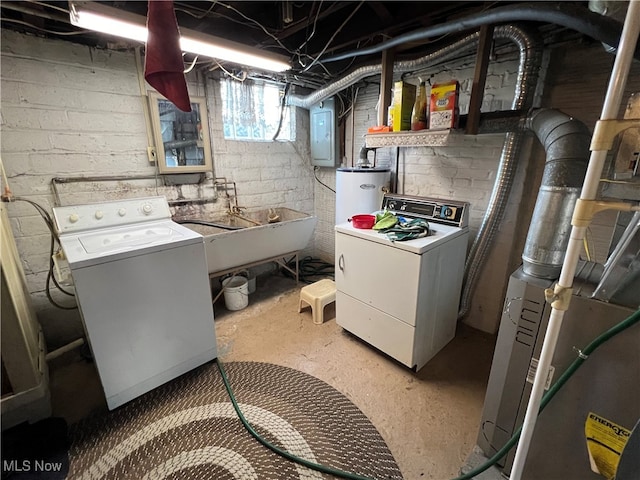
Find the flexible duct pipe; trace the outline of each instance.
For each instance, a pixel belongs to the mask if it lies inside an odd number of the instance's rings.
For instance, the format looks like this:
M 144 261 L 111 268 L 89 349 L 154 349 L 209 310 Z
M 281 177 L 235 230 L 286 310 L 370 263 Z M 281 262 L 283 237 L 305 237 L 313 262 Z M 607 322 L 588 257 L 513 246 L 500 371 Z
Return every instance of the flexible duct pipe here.
M 488 206 L 477 234 L 468 255 L 465 267 L 463 288 L 458 316 L 462 318 L 468 313 L 473 292 L 482 267 L 485 263 L 489 253 L 489 249 L 497 233 L 499 225 L 503 217 L 517 168 L 517 161 L 524 134 L 519 132 L 510 132 L 506 135 L 494 184 Z M 516 90 L 512 106 L 513 110 L 529 109 L 532 105 L 541 62 L 542 50 L 541 42 L 534 36 L 515 26 L 504 26 L 499 28 L 508 32 L 513 41 L 517 43 L 520 53 L 520 58 Z
M 379 61 L 367 65 L 361 66 L 350 73 L 332 83 L 305 96 L 292 94 L 288 96 L 287 101 L 288 105 L 309 109 L 312 106 L 336 94 L 363 79 L 372 76 L 381 74 L 382 66 Z M 430 54 L 411 60 L 401 60 L 394 62 L 393 69 L 397 72 L 402 72 L 414 70 L 448 60 L 475 51 L 479 40 L 479 33 L 475 32 Z M 502 26 L 494 28 L 494 39 L 505 39 L 515 42 L 522 49 L 523 42 L 529 43 L 533 42 L 531 33 L 517 26 Z M 518 82 L 516 96 L 522 87 Z
M 362 66 L 338 80 L 310 94 L 303 97 L 302 96 L 290 95 L 287 100 L 289 105 L 295 106 L 307 109 L 323 100 L 332 96 L 361 80 L 368 77 L 381 74 L 382 70 L 382 66 L 379 61 L 375 63 Z M 428 66 L 440 61 L 444 61 L 452 57 L 467 53 L 473 51 L 477 46 L 479 37 L 479 33 L 475 32 L 437 51 L 413 60 L 403 61 L 396 61 L 393 66 L 394 71 L 402 72 L 416 69 L 421 67 Z M 505 38 L 500 36 L 500 32 L 497 31 L 493 33 L 495 38 Z
M 540 110 L 533 113 L 527 121 L 527 127 L 535 133 L 544 147 L 547 156 L 543 175 L 523 253 L 523 270 L 529 275 L 553 280 L 557 279 L 560 273 L 571 230 L 571 217 L 583 183 L 588 163 L 591 134 L 584 124 L 559 111 L 553 110 Z
M 618 22 L 583 9 L 579 12 L 572 7 L 559 4 L 551 7 L 535 5 L 498 8 L 486 13 L 432 27 L 408 34 L 378 45 L 372 49 L 363 49 L 340 56 L 325 58 L 324 61 L 331 61 L 379 52 L 397 44 L 424 39 L 438 35 L 467 29 L 491 23 L 524 19 L 556 23 L 574 29 L 610 45 L 618 45 L 620 26 Z M 516 161 L 523 138 L 523 133 L 507 133 L 497 173 L 488 207 L 467 259 L 464 276 L 464 282 L 458 318 L 465 316 L 469 311 L 471 299 L 481 268 L 484 264 L 504 213 L 516 170 Z M 516 91 L 512 106 L 514 110 L 528 109 L 532 106 L 542 50 L 540 42 L 517 27 L 511 26 L 500 26 L 495 29 L 493 38 L 507 38 L 517 43 L 520 50 L 520 61 Z M 361 79 L 382 72 L 381 64 L 363 66 L 334 83 L 305 97 L 290 96 L 289 104 L 306 108 L 344 89 Z M 472 34 L 442 50 L 409 62 L 395 62 L 394 69 L 400 71 L 413 69 L 449 58 L 451 54 L 463 54 L 467 47 L 477 46 L 478 34 Z M 533 266 L 541 251 L 533 252 L 536 243 L 541 246 L 549 241 L 539 239 L 539 234 L 531 233 L 527 251 L 528 265 Z M 542 261 L 553 262 L 548 275 L 553 275 L 555 259 L 546 258 Z M 556 246 L 554 252 L 562 250 L 561 246 Z

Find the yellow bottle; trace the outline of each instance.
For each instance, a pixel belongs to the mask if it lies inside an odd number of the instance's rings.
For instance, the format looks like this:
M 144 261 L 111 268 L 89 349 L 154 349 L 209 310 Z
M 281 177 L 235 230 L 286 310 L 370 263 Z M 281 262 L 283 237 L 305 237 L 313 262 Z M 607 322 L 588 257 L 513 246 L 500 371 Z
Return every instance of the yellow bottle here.
M 420 81 L 418 93 L 416 98 L 412 113 L 411 122 L 411 130 L 414 131 L 426 129 L 428 128 L 428 115 L 427 111 L 428 109 L 427 102 L 426 85 L 424 81 Z

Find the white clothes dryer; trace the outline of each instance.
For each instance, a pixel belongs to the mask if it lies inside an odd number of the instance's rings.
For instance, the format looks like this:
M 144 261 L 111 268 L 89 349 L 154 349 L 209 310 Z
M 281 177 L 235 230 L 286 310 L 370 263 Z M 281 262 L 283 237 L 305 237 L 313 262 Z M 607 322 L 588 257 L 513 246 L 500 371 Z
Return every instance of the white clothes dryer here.
M 336 322 L 345 329 L 408 367 L 419 370 L 454 337 L 468 241 L 468 203 L 404 195 L 385 194 L 381 208 L 409 218 L 422 218 L 429 222 L 431 235 L 425 237 L 393 242 L 384 234 L 372 229 L 356 229 L 350 222 L 336 225 L 335 255 L 338 267 L 335 272 L 336 292 Z

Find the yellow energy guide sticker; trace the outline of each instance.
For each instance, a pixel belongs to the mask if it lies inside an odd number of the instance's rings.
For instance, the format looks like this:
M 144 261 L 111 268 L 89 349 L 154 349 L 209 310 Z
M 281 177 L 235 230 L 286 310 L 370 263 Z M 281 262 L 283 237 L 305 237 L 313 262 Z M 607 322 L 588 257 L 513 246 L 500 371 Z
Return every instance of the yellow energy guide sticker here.
M 625 446 L 630 435 L 631 431 L 604 418 L 592 412 L 590 412 L 585 423 L 585 433 L 591 468 L 594 472 L 602 475 L 609 479 L 614 479 L 621 453 Z

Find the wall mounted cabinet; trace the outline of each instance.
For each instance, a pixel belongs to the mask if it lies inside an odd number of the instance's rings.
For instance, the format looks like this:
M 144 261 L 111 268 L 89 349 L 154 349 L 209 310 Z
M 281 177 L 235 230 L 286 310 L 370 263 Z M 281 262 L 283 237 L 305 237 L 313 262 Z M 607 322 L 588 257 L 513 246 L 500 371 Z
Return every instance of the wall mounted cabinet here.
M 156 143 L 157 159 L 159 171 L 164 174 L 204 172 L 211 171 L 212 167 L 212 162 L 206 104 L 204 97 L 191 97 L 191 112 L 184 112 L 180 110 L 171 102 L 155 92 L 151 92 L 149 96 L 150 108 Z

